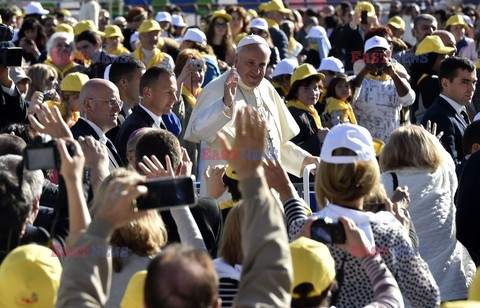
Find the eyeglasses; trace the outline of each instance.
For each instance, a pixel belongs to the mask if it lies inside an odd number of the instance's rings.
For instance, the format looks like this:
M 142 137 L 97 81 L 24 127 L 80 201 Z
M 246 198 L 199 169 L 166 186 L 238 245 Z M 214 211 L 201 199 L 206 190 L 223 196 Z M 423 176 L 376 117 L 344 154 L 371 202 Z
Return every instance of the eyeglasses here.
M 214 26 L 217 27 L 221 27 L 224 28 L 222 27 L 227 27 L 227 23 L 214 23 Z
M 94 98 L 88 98 L 91 100 L 97 100 L 101 101 L 108 102 L 109 106 L 112 107 L 118 106 L 121 109 L 123 106 L 123 101 L 114 99 L 110 99 Z

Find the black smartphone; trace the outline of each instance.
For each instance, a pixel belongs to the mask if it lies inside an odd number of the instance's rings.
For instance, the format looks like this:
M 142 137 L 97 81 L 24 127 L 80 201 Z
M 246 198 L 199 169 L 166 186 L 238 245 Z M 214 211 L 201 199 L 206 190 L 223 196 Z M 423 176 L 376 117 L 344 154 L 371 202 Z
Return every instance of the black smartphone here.
M 40 135 L 35 137 L 31 143 L 24 149 L 23 154 L 25 166 L 26 170 L 37 170 L 60 169 L 61 163 L 61 157 L 58 151 L 57 146 L 57 142 L 46 135 Z M 76 151 L 74 145 L 67 141 L 66 143 L 66 147 L 70 155 L 72 156 L 76 155 Z
M 311 226 L 311 239 L 327 244 L 343 244 L 346 240 L 345 231 L 341 222 L 333 223 L 334 222 L 329 222 L 322 218 L 321 218 L 314 221 Z
M 368 24 L 368 12 L 366 10 L 362 10 L 364 11 L 361 11 L 361 24 Z
M 165 178 L 148 180 L 143 183 L 148 189 L 148 194 L 137 199 L 137 203 L 138 209 L 143 210 L 153 209 L 166 210 L 178 206 L 194 206 L 196 202 L 195 184 L 193 176 L 181 176 L 174 178 Z

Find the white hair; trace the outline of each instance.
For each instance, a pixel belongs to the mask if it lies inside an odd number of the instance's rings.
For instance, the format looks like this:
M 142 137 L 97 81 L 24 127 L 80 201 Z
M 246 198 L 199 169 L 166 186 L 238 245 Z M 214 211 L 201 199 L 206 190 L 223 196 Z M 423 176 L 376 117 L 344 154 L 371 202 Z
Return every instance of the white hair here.
M 75 50 L 74 37 L 72 34 L 65 32 L 55 32 L 49 39 L 47 45 L 47 51 L 49 58 L 51 55 L 51 50 L 53 47 L 55 40 L 59 38 L 62 38 L 66 40 L 66 43 L 70 45 L 72 49 L 72 51 Z

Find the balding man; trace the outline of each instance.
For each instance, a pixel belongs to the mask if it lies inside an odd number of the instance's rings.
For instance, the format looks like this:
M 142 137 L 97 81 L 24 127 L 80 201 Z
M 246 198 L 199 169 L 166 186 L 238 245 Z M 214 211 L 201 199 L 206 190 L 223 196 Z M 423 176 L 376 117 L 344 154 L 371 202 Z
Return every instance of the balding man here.
M 299 128 L 274 87 L 264 77 L 270 54 L 270 50 L 265 40 L 257 35 L 249 35 L 240 41 L 235 55 L 235 67 L 207 85 L 200 95 L 195 105 L 185 133 L 185 139 L 197 143 L 203 142 L 207 143 L 202 149 L 201 159 L 206 167 L 225 163 L 216 133 L 222 131 L 231 143 L 236 136 L 234 124 L 236 111 L 243 106 L 249 105 L 258 110 L 267 124 L 266 154 L 268 156 L 274 154 L 280 159 L 288 172 L 296 176 L 301 176 L 303 168 L 306 164 L 316 162 L 315 158 L 289 140 L 299 133 Z M 246 159 L 242 155 L 248 155 L 248 148 L 246 153 L 239 153 L 238 159 Z M 202 194 L 205 187 L 201 184 Z M 199 174 L 203 174 L 203 170 L 199 170 Z
M 118 88 L 112 82 L 102 79 L 91 79 L 82 88 L 79 99 L 84 109 L 80 110 L 81 116 L 75 125 L 70 128 L 75 139 L 77 139 L 81 136 L 90 136 L 104 144 L 108 148 L 109 166 L 110 171 L 123 165 L 114 145 L 106 136 L 105 133 L 117 125 L 117 121 L 118 115 L 124 103 L 120 99 Z

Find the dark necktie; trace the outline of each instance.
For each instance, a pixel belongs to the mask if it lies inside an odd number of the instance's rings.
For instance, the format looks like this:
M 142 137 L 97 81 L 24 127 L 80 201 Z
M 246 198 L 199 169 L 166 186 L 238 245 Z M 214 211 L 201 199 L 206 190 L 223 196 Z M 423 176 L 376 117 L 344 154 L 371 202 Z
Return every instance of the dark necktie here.
M 468 126 L 470 123 L 470 122 L 467 112 L 464 110 L 462 110 L 461 113 L 461 115 Z
M 122 161 L 113 144 L 108 138 L 107 141 L 106 145 L 112 155 L 114 160 L 113 163 L 115 166 L 116 167 L 121 167 L 122 165 Z

